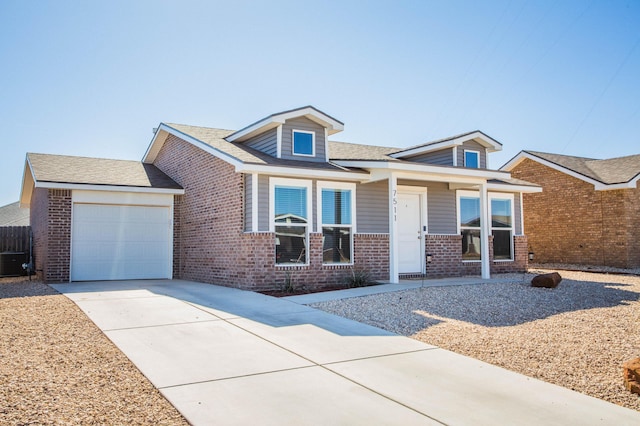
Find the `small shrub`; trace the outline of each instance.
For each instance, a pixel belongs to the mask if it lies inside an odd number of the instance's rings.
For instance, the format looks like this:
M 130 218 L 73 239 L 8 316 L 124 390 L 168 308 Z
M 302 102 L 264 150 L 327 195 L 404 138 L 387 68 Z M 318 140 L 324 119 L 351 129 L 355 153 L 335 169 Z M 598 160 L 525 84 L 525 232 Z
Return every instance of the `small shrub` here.
M 368 286 L 373 283 L 370 272 L 366 268 L 362 267 L 354 267 L 356 266 L 350 268 L 350 272 L 346 277 L 346 283 L 348 288 L 352 288 Z
M 284 293 L 294 293 L 296 290 L 296 286 L 291 272 L 286 270 L 285 275 L 283 282 L 280 286 L 280 291 Z

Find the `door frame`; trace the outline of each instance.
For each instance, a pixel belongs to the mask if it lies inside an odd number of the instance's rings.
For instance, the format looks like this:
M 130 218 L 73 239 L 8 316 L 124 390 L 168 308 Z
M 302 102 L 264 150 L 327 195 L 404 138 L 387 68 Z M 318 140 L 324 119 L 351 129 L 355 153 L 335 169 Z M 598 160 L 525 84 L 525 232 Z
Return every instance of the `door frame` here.
M 398 194 L 404 193 L 407 194 L 417 194 L 420 196 L 419 200 L 420 210 L 419 214 L 421 233 L 420 241 L 422 249 L 420 253 L 421 257 L 421 267 L 419 273 L 424 274 L 426 273 L 426 236 L 428 232 L 427 196 L 427 187 L 402 185 L 398 185 L 397 190 Z

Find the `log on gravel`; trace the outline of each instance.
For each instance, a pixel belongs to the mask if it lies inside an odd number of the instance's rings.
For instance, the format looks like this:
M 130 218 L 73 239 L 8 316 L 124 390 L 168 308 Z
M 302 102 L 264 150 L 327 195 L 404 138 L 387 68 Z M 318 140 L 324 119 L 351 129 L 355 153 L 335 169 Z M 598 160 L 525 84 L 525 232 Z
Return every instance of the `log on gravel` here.
M 562 280 L 562 278 L 558 272 L 554 272 L 552 273 L 541 274 L 534 277 L 531 282 L 532 287 L 556 288 Z

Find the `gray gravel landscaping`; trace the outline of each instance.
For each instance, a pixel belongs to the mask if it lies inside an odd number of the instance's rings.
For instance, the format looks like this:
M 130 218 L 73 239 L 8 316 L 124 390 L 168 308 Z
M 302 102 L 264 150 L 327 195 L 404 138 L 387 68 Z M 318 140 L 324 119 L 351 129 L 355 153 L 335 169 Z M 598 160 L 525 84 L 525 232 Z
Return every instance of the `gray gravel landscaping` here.
M 534 274 L 511 274 L 512 282 L 461 286 L 433 287 L 318 303 L 313 307 L 397 333 L 530 376 L 640 411 L 640 396 L 626 391 L 623 386 L 621 365 L 627 360 L 640 356 L 640 277 L 632 275 L 615 275 L 560 270 L 563 280 L 557 289 L 534 288 L 529 285 Z
M 188 424 L 179 413 L 85 315 L 75 304 L 48 286 L 35 282 L 2 279 L 0 286 L 0 424 L 15 425 L 38 424 L 144 424 L 184 425 Z

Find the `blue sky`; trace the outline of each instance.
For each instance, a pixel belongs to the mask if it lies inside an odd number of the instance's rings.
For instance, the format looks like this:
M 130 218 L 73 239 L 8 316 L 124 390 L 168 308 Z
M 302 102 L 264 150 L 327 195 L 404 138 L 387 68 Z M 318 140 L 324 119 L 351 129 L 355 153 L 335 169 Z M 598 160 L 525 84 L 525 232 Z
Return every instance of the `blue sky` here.
M 162 121 L 232 129 L 237 129 L 272 113 L 311 104 L 345 123 L 345 131 L 334 136 L 334 140 L 404 147 L 480 128 L 502 143 L 505 150 L 492 155 L 489 166 L 497 168 L 523 149 L 601 158 L 640 154 L 640 0 L 420 1 L 158 1 L 45 1 L 1 0 L 0 5 L 0 122 L 3 133 L 0 175 L 0 206 L 18 199 L 26 152 L 36 152 L 140 160 L 151 139 L 153 127 Z

